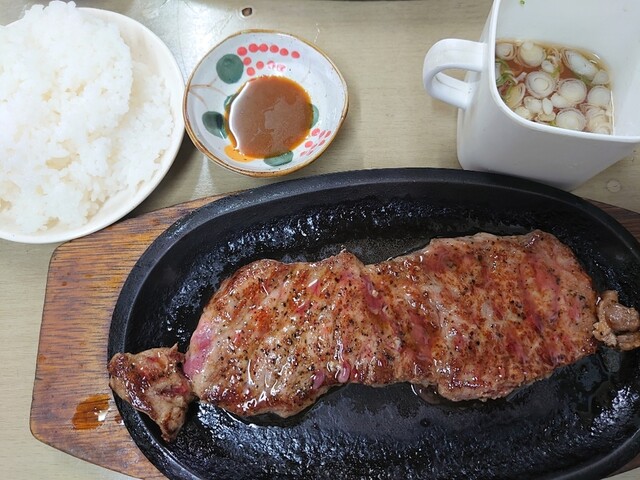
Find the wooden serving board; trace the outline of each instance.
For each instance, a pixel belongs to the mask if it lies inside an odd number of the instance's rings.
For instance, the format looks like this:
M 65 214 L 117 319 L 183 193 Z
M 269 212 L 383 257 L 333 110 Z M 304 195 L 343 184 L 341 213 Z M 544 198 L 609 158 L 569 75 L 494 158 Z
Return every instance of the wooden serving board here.
M 55 250 L 50 263 L 46 287 L 30 419 L 31 431 L 38 440 L 83 460 L 135 477 L 148 479 L 164 477 L 144 456 L 131 438 L 119 415 L 109 387 L 106 368 L 108 335 L 113 310 L 122 286 L 136 261 L 157 236 L 175 221 L 191 211 L 221 197 L 208 197 L 153 212 L 118 223 L 96 233 L 61 245 Z M 593 202 L 614 217 L 640 240 L 640 214 L 612 206 Z M 626 470 L 640 466 L 640 455 L 622 469 Z

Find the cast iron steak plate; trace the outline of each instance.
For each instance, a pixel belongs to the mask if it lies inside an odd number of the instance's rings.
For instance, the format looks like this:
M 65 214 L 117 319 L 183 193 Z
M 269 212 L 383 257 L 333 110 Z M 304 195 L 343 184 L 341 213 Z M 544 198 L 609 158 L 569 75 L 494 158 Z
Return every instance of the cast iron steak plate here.
M 576 364 L 557 370 L 550 378 L 522 388 L 503 399 L 485 402 L 427 403 L 407 383 L 378 388 L 350 385 L 331 391 L 305 412 L 286 420 L 264 417 L 247 422 L 210 405 L 193 403 L 186 424 L 174 444 L 163 443 L 156 425 L 121 401 L 117 402 L 125 423 L 137 445 L 164 474 L 172 478 L 303 478 L 307 479 L 380 478 L 480 479 L 495 478 L 601 478 L 622 466 L 640 451 L 640 365 L 638 352 L 623 354 L 604 348 Z M 521 234 L 537 228 L 553 233 L 574 250 L 599 289 L 617 289 L 622 303 L 640 308 L 640 247 L 632 235 L 601 210 L 570 194 L 526 181 L 494 175 L 454 170 L 422 169 L 391 169 L 348 172 L 277 183 L 218 200 L 193 212 L 170 227 L 141 256 L 124 285 L 113 314 L 108 353 L 131 352 L 178 343 L 181 351 L 185 351 L 203 306 L 223 279 L 244 264 L 265 257 L 286 261 L 315 261 L 348 248 L 365 262 L 376 262 L 422 247 L 433 237 L 462 235 L 483 231 L 499 234 Z

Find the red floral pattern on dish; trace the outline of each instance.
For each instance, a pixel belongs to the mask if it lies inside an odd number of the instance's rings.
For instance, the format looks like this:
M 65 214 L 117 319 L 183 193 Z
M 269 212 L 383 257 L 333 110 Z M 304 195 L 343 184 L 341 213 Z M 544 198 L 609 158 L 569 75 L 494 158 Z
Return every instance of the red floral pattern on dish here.
M 246 73 L 250 76 L 254 76 L 263 71 L 269 71 L 283 72 L 287 66 L 279 61 L 283 57 L 289 57 L 295 59 L 300 59 L 300 53 L 296 50 L 290 51 L 286 48 L 273 44 L 269 45 L 265 43 L 250 43 L 249 45 L 237 47 L 236 54 L 242 59 L 243 63 L 246 67 Z M 272 56 L 265 61 L 264 56 L 265 53 Z M 256 56 L 259 56 L 260 60 L 257 60 Z
M 300 154 L 301 157 L 308 156 L 314 153 L 317 149 L 325 144 L 328 138 L 332 132 L 331 130 L 325 130 L 318 128 L 314 128 L 307 139 L 303 144 L 305 148 Z

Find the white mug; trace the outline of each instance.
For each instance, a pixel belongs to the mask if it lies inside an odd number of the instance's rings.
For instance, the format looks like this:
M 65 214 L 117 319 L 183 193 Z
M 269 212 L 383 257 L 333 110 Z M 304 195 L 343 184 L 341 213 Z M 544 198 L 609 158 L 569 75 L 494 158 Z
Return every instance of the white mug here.
M 457 126 L 457 158 L 464 169 L 497 172 L 531 179 L 567 190 L 572 190 L 612 164 L 631 154 L 640 141 L 640 0 L 495 0 L 479 42 L 459 39 L 443 39 L 432 45 L 424 59 L 423 84 L 430 95 L 459 108 Z M 528 40 L 571 47 L 597 54 L 610 73 L 613 96 L 614 131 L 612 135 L 570 130 L 526 120 L 512 111 L 502 100 L 496 87 L 495 50 L 496 39 Z M 444 72 L 450 68 L 468 71 L 463 81 Z

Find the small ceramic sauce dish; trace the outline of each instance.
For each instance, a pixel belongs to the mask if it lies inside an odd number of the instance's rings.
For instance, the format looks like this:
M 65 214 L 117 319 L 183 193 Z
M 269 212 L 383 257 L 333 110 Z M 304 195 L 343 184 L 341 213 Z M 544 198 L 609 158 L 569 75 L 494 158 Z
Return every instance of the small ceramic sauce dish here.
M 187 133 L 200 151 L 217 163 L 238 173 L 253 176 L 275 176 L 287 174 L 306 166 L 319 157 L 334 139 L 346 116 L 348 108 L 348 94 L 346 84 L 341 74 L 331 60 L 309 43 L 286 33 L 258 30 L 249 30 L 232 35 L 210 50 L 197 65 L 188 81 L 184 96 L 183 111 Z

